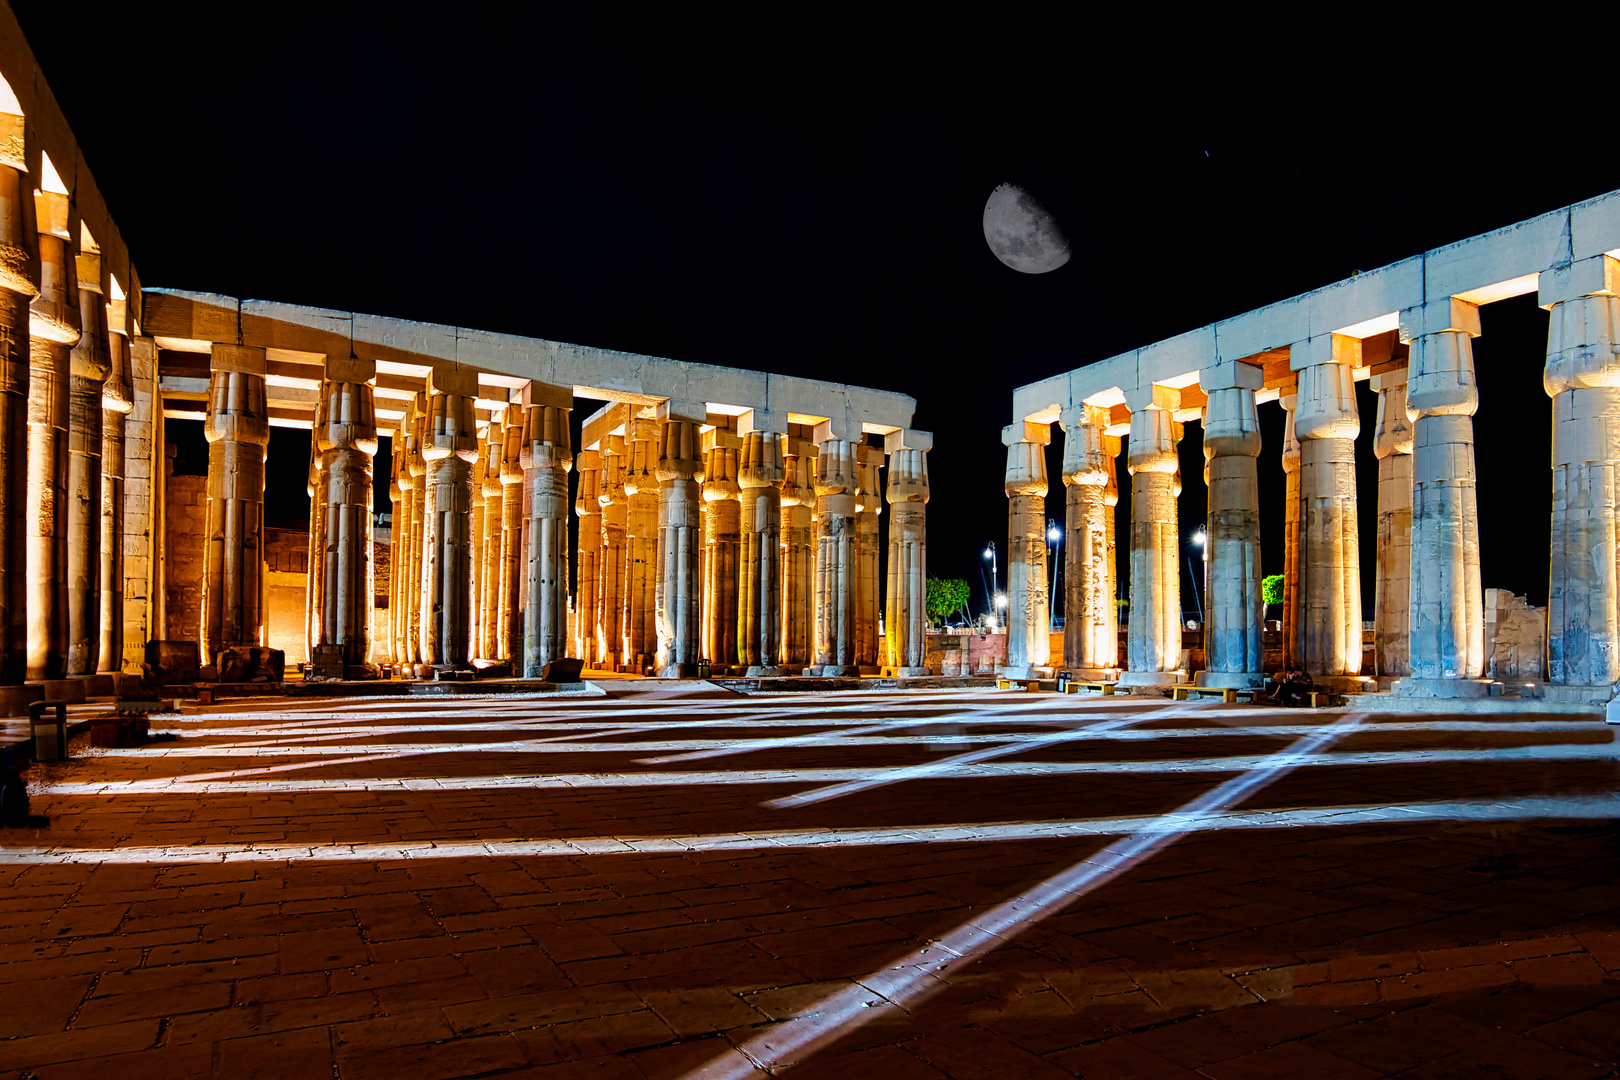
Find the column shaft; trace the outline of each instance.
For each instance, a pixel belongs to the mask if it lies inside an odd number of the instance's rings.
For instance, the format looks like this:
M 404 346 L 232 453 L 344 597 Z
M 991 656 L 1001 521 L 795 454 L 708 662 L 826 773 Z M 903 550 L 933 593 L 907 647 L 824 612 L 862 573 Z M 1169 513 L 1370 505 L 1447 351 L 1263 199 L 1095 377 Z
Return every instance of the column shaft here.
M 1177 500 L 1177 443 L 1181 434 L 1169 408 L 1150 406 L 1132 411 L 1127 462 L 1132 477 L 1130 565 L 1131 572 L 1127 658 L 1129 673 L 1121 682 L 1173 682 L 1186 678 L 1180 665 L 1181 643 L 1180 554 Z
M 1300 444 L 1295 432 L 1296 394 L 1282 397 L 1280 403 L 1285 412 L 1285 429 L 1281 460 L 1285 478 L 1284 519 L 1284 573 L 1281 624 L 1285 668 L 1294 669 L 1304 662 L 1301 640 L 1299 562 L 1301 511 L 1300 488 Z
M 568 654 L 568 577 L 569 571 L 568 472 L 572 466 L 569 412 L 558 397 L 552 404 L 535 404 L 528 406 L 521 463 L 528 477 L 530 515 L 528 521 L 528 593 L 524 613 L 524 678 L 541 678 L 548 664 Z
M 421 649 L 421 632 L 423 609 L 422 573 L 428 488 L 426 466 L 422 454 L 427 422 L 427 395 L 419 392 L 413 399 L 406 418 L 406 432 L 402 487 L 408 510 L 408 543 L 401 548 L 401 584 L 403 644 L 401 661 L 415 669 L 426 662 Z
M 602 536 L 600 516 L 601 453 L 595 450 L 583 450 L 577 455 L 576 466 L 580 475 L 575 508 L 579 518 L 578 533 L 577 584 L 575 599 L 577 650 L 588 667 L 598 667 L 605 647 L 601 637 L 600 591 Z
M 428 377 L 428 423 L 424 434 L 423 455 L 429 478 L 427 505 L 424 514 L 422 648 L 424 662 L 441 669 L 468 669 L 471 617 L 468 583 L 471 575 L 471 477 L 477 450 L 474 404 L 477 391 L 476 376 L 468 370 L 442 371 L 435 369 Z
M 782 516 L 780 485 L 784 476 L 781 435 L 773 432 L 753 431 L 744 436 L 738 462 L 741 528 L 738 616 L 738 663 L 746 666 L 750 678 L 781 674 L 782 594 L 781 524 Z
M 1373 377 L 1373 389 L 1379 392 L 1374 450 L 1379 462 L 1376 595 L 1375 599 L 1375 659 L 1377 675 L 1403 677 L 1410 674 L 1408 641 L 1411 576 L 1413 433 L 1406 408 L 1406 369 Z
M 659 571 L 656 598 L 659 649 L 657 666 L 664 677 L 694 676 L 702 645 L 699 602 L 702 536 L 699 514 L 700 495 L 698 479 L 703 473 L 698 423 L 681 420 L 662 421 L 660 452 L 656 473 L 659 480 Z
M 81 336 L 71 352 L 67 494 L 67 536 L 68 644 L 66 674 L 84 677 L 98 672 L 101 641 L 102 513 L 103 387 L 111 367 L 107 312 L 102 280 L 102 260 L 88 232 L 81 227 L 81 250 L 75 259 L 79 297 Z
M 823 675 L 842 676 L 859 674 L 855 664 L 855 491 L 857 482 L 854 443 L 831 437 L 819 445 L 815 479 L 816 505 L 815 663 Z
M 816 543 L 812 524 L 813 476 L 816 459 L 813 445 L 801 439 L 790 437 L 784 440 L 784 477 L 781 489 L 782 535 L 782 666 L 791 673 L 801 671 L 814 660 L 813 644 Z
M 1111 477 L 1109 443 L 1117 441 L 1106 434 L 1109 409 L 1082 405 L 1063 412 L 1061 420 L 1065 431 L 1063 474 L 1066 496 L 1064 565 L 1065 599 L 1064 668 L 1098 678 L 1117 667 L 1117 615 L 1111 582 L 1114 556 L 1111 527 L 1114 504 L 1107 499 Z
M 501 658 L 503 581 L 502 576 L 502 544 L 505 516 L 504 502 L 505 490 L 501 476 L 501 463 L 505 448 L 505 428 L 501 421 L 493 419 L 487 427 L 482 449 L 484 469 L 481 479 L 481 492 L 483 496 L 483 518 L 480 531 L 479 613 L 476 652 L 478 657 L 494 662 Z
M 223 652 L 262 646 L 264 621 L 263 596 L 262 508 L 265 479 L 264 466 L 269 433 L 265 388 L 266 356 L 265 349 L 216 343 L 212 348 L 209 396 L 204 432 L 209 444 L 207 523 L 202 622 L 203 660 L 217 665 Z
M 1048 667 L 1050 657 L 1050 617 L 1048 591 L 1045 497 L 1049 488 L 1044 451 L 1050 440 L 1050 427 L 1044 424 L 1023 423 L 1005 428 L 1002 437 L 1007 453 L 1004 486 L 1009 502 L 1006 674 L 1013 677 L 1029 677 Z
M 0 242 L 0 685 L 17 685 L 24 681 L 28 659 L 28 601 L 30 593 L 28 572 L 30 487 L 28 466 L 31 362 L 30 301 L 40 293 L 32 223 L 34 215 L 23 152 L 23 118 L 15 113 L 0 115 Z
M 107 673 L 119 671 L 123 667 L 124 617 L 124 523 L 126 418 L 132 407 L 127 322 L 124 300 L 114 298 L 111 306 L 109 343 L 110 364 L 102 395 L 102 490 L 100 558 L 100 600 L 98 670 Z
M 1207 628 L 1207 671 L 1202 682 L 1212 686 L 1259 686 L 1263 679 L 1263 599 L 1257 458 L 1262 445 L 1254 389 L 1261 384 L 1260 370 L 1238 365 L 1237 378 L 1223 378 L 1223 373 L 1207 373 L 1204 449 L 1208 459 L 1207 583 L 1205 605 Z M 1246 378 L 1251 385 L 1220 385 Z
M 855 446 L 857 479 L 854 528 L 855 580 L 855 662 L 865 673 L 877 674 L 884 650 L 879 639 L 879 613 L 882 593 L 880 573 L 880 516 L 884 495 L 881 473 L 884 454 L 880 448 L 857 442 Z
M 402 612 L 400 586 L 402 580 L 403 558 L 409 525 L 409 513 L 406 507 L 406 495 L 401 483 L 405 440 L 401 428 L 396 426 L 391 436 L 389 500 L 390 506 L 388 607 L 387 639 L 382 662 L 393 664 L 401 663 Z
M 610 435 L 603 438 L 602 455 L 603 466 L 599 499 L 601 510 L 600 600 L 605 651 L 603 666 L 611 670 L 622 670 L 625 664 L 626 634 L 628 495 L 625 485 L 627 463 L 626 444 L 624 436 Z
M 525 519 L 523 497 L 525 475 L 522 463 L 524 430 L 522 407 L 514 403 L 508 407 L 501 435 L 502 448 L 499 475 L 502 491 L 495 651 L 494 658 L 510 663 L 513 677 L 523 676 L 523 629 L 522 612 L 524 549 L 522 545 Z
M 926 549 L 926 505 L 930 496 L 926 456 L 932 440 L 928 434 L 904 429 L 887 437 L 889 460 L 886 497 L 890 505 L 887 572 L 887 593 L 884 625 L 888 662 L 902 678 L 930 674 L 927 664 Z
M 375 578 L 372 554 L 373 528 L 373 468 L 378 445 L 371 380 L 376 374 L 372 360 L 328 359 L 322 390 L 325 408 L 321 426 L 315 433 L 324 460 L 322 500 L 324 504 L 321 645 L 336 649 L 337 674 L 348 677 L 374 673 L 365 669 L 371 660 Z
M 1354 440 L 1360 429 L 1352 379 L 1353 364 L 1360 361 L 1359 342 L 1335 337 L 1334 341 L 1356 346 L 1346 359 L 1311 365 L 1301 369 L 1294 428 L 1300 443 L 1300 657 L 1308 674 L 1345 677 L 1359 673 L 1362 655 Z
M 737 476 L 739 440 L 732 432 L 718 429 L 704 434 L 705 464 L 702 494 L 705 505 L 704 534 L 704 559 L 703 654 L 718 672 L 738 664 L 738 599 L 741 538 L 741 509 Z
M 658 651 L 657 596 L 659 537 L 659 484 L 656 474 L 659 446 L 659 424 L 654 420 L 632 417 L 627 426 L 629 451 L 625 485 L 628 498 L 627 537 L 626 653 L 633 670 L 641 674 L 650 668 Z

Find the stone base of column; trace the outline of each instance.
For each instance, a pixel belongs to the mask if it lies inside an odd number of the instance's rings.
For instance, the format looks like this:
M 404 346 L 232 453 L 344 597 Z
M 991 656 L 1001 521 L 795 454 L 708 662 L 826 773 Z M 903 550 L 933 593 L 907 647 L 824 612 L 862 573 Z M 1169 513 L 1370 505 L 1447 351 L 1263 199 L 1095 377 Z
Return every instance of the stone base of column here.
M 786 669 L 779 666 L 762 666 L 756 665 L 747 667 L 745 678 L 767 678 L 782 677 L 786 675 Z
M 1002 679 L 1051 679 L 1055 677 L 1055 669 L 1049 666 L 1020 665 L 1018 666 L 1004 666 L 998 674 Z
M 1198 673 L 1195 679 L 1197 686 L 1222 689 L 1257 689 L 1263 687 L 1267 675 L 1262 672 L 1212 672 L 1207 670 Z
M 929 667 L 917 667 L 903 666 L 894 669 L 894 677 L 907 678 L 927 677 L 935 674 Z
M 378 665 L 367 663 L 361 664 L 349 664 L 343 665 L 343 678 L 347 681 L 376 680 L 382 677 L 381 671 Z
M 668 664 L 658 672 L 658 677 L 662 678 L 685 679 L 695 679 L 699 677 L 699 665 L 692 663 Z
M 1146 672 L 1136 671 L 1125 671 L 1120 673 L 1116 685 L 1122 687 L 1160 688 L 1177 685 L 1185 685 L 1187 681 L 1187 672 L 1183 670 Z
M 11 717 L 28 717 L 28 704 L 45 699 L 43 684 L 34 683 L 21 685 L 0 686 L 0 715 Z
M 64 678 L 56 680 L 46 680 L 32 684 L 41 688 L 42 697 L 33 700 L 60 701 L 71 705 L 86 702 L 86 689 L 81 679 L 73 678 Z
M 1483 698 L 1492 695 L 1492 687 L 1499 695 L 1501 684 L 1497 681 L 1485 679 L 1433 679 L 1405 677 L 1394 682 L 1391 689 L 1396 696 L 1435 698 Z
M 860 677 L 861 669 L 855 665 L 825 665 L 806 669 L 806 673 L 827 678 Z
M 1608 684 L 1591 685 L 1546 683 L 1543 689 L 1543 696 L 1546 701 L 1567 704 L 1603 705 L 1614 698 L 1615 688 Z
M 1086 682 L 1109 683 L 1117 682 L 1122 672 L 1116 668 L 1067 668 L 1071 682 Z
M 432 678 L 437 681 L 471 680 L 476 678 L 476 670 L 471 664 L 435 664 L 429 666 Z

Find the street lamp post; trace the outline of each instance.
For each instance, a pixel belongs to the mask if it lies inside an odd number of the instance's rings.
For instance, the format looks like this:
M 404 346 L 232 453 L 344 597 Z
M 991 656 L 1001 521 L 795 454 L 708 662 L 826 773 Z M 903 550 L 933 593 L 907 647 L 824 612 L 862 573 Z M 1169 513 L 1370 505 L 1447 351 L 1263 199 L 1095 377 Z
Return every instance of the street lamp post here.
M 1058 587 L 1060 570 L 1063 533 L 1052 518 L 1047 519 L 1048 560 L 1050 567 L 1050 590 L 1049 610 L 1050 614 L 1049 625 L 1054 631 L 1058 627 L 1059 598 Z M 1064 604 L 1063 617 L 1066 623 L 1066 604 Z
M 1187 558 L 1200 625 L 1204 624 L 1204 616 L 1200 594 L 1200 581 L 1189 553 Z M 1201 526 L 1194 533 L 1191 538 L 1192 545 L 1200 550 L 1207 569 L 1207 534 Z
M 996 629 L 999 619 L 996 612 L 1004 602 L 999 593 L 999 584 L 996 545 L 992 540 L 987 546 L 984 553 L 984 559 L 991 563 L 991 572 L 989 586 L 987 590 L 987 598 L 990 603 L 990 614 L 992 622 L 992 629 Z

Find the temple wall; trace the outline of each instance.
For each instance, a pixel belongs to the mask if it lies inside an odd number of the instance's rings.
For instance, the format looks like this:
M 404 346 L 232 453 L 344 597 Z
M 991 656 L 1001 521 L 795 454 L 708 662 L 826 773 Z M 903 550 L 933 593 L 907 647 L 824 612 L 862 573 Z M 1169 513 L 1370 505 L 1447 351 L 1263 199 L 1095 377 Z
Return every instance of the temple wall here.
M 175 457 L 171 445 L 165 458 L 164 511 L 164 639 L 198 641 L 201 626 L 207 499 L 207 476 L 174 474 Z

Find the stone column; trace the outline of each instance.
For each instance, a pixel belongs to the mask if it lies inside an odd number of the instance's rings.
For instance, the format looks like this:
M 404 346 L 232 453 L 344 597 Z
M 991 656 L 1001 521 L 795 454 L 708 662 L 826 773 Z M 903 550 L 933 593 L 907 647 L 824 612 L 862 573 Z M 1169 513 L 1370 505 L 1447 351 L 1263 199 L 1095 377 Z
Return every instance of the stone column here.
M 705 504 L 704 537 L 704 565 L 703 652 L 717 674 L 724 673 L 738 662 L 738 598 L 741 527 L 740 489 L 737 478 L 740 441 L 733 432 L 717 429 L 703 433 L 705 464 L 702 496 Z
M 320 448 L 319 431 L 325 424 L 326 399 L 321 395 L 316 402 L 312 425 L 309 463 L 306 476 L 306 493 L 309 498 L 306 556 L 305 627 L 305 655 L 309 665 L 308 673 L 335 679 L 331 663 L 323 673 L 317 663 L 321 632 L 325 563 L 325 533 L 326 518 L 324 456 Z
M 524 553 L 523 542 L 524 519 L 523 494 L 525 476 L 522 460 L 525 429 L 522 406 L 514 403 L 507 407 L 501 434 L 501 455 L 499 465 L 499 479 L 502 487 L 495 648 L 495 658 L 509 663 L 513 677 L 523 676 L 523 632 L 522 609 Z
M 1412 547 L 1424 571 L 1410 577 L 1409 638 L 1411 676 L 1395 685 L 1398 693 L 1423 696 L 1485 696 L 1490 680 L 1480 680 L 1485 661 L 1483 593 L 1481 584 L 1472 416 L 1479 406 L 1470 339 L 1480 333 L 1478 306 L 1450 298 L 1401 312 L 1401 334 L 1411 342 L 1406 406 L 1413 425 Z
M 814 445 L 806 440 L 789 436 L 784 441 L 784 477 L 781 490 L 782 524 L 782 643 L 781 665 L 790 673 L 800 673 L 813 662 L 813 601 L 815 582 L 816 547 L 812 521 L 812 505 L 814 501 L 813 476 L 816 458 Z
M 598 668 L 604 649 L 601 639 L 600 572 L 599 562 L 602 546 L 599 497 L 601 474 L 601 453 L 596 450 L 583 450 L 577 455 L 576 466 L 580 474 L 575 508 L 579 518 L 575 610 L 578 653 L 588 667 Z
M 1382 676 L 1409 676 L 1408 619 L 1411 564 L 1413 433 L 1406 406 L 1407 369 L 1399 369 L 1371 377 L 1372 389 L 1379 393 L 1374 450 L 1379 462 L 1376 599 L 1375 604 L 1375 674 Z
M 144 661 L 147 641 L 162 636 L 164 597 L 160 574 L 161 556 L 157 542 L 164 534 L 163 519 L 162 412 L 159 388 L 158 349 L 153 338 L 136 335 L 129 340 L 129 368 L 132 408 L 126 423 L 125 463 L 126 497 L 124 512 L 123 554 L 125 561 L 124 671 L 139 672 Z
M 782 605 L 781 506 L 780 485 L 784 476 L 781 433 L 768 427 L 786 427 L 785 418 L 771 421 L 758 409 L 739 424 L 745 430 L 738 462 L 738 482 L 740 489 L 741 540 L 738 597 L 738 664 L 746 665 L 748 677 L 771 677 L 785 674 L 781 664 Z M 764 429 L 754 429 L 757 424 L 770 425 Z
M 501 475 L 502 462 L 506 449 L 506 429 L 502 419 L 492 418 L 487 426 L 482 450 L 484 466 L 481 487 L 483 498 L 483 520 L 481 532 L 479 592 L 479 617 L 477 653 L 480 658 L 495 662 L 501 659 L 503 639 L 502 634 L 502 552 L 505 515 L 504 498 L 506 490 Z
M 854 531 L 856 475 L 855 444 L 822 431 L 818 435 L 819 440 L 814 486 L 816 494 L 816 516 L 815 627 L 814 656 L 818 674 L 826 676 L 852 676 L 860 674 L 855 664 L 855 552 Z
M 423 599 L 422 575 L 428 488 L 426 462 L 422 455 L 428 418 L 427 394 L 416 393 L 406 414 L 402 489 L 407 498 L 409 514 L 407 523 L 409 544 L 401 549 L 403 626 L 404 636 L 402 662 L 410 666 L 412 673 L 418 677 L 426 674 L 426 661 L 421 650 Z
M 395 664 L 402 663 L 401 640 L 403 634 L 401 588 L 409 520 L 405 492 L 401 485 L 404 439 L 400 426 L 396 426 L 391 435 L 390 474 L 389 494 L 391 518 L 389 552 L 388 635 L 384 653 L 384 663 Z
M 656 420 L 632 417 L 627 424 L 628 452 L 625 487 L 628 498 L 627 529 L 627 549 L 626 653 L 633 672 L 641 675 L 650 669 L 658 651 L 657 605 L 659 534 L 659 483 L 656 474 L 659 446 L 659 426 Z
M 1199 675 L 1199 684 L 1213 687 L 1252 688 L 1264 685 L 1262 630 L 1264 621 L 1257 459 L 1262 444 L 1254 392 L 1263 386 L 1263 371 L 1249 364 L 1233 363 L 1203 369 L 1199 381 L 1206 395 L 1203 445 L 1207 460 L 1208 491 L 1206 613 L 1207 670 Z
M 445 367 L 432 370 L 427 377 L 428 417 L 422 452 L 428 475 L 423 542 L 423 607 L 421 623 L 421 649 L 424 661 L 438 671 L 469 669 L 470 621 L 468 581 L 471 573 L 470 526 L 472 465 L 478 454 L 474 404 L 477 393 L 476 373 L 469 369 Z
M 881 471 L 885 453 L 879 448 L 858 441 L 855 445 L 856 478 L 854 536 L 855 574 L 855 662 L 864 674 L 879 674 L 883 654 L 878 634 L 881 597 L 879 547 L 880 539 L 880 516 L 884 495 Z
M 572 389 L 532 383 L 523 391 L 526 423 L 521 462 L 528 477 L 530 517 L 528 527 L 528 593 L 524 611 L 523 677 L 541 679 L 547 665 L 568 655 L 568 576 L 569 572 L 568 473 L 572 465 L 569 413 L 573 403 Z
M 1131 415 L 1127 462 L 1132 481 L 1130 560 L 1131 577 L 1128 616 L 1127 656 L 1128 670 L 1119 677 L 1122 685 L 1160 686 L 1185 682 L 1187 673 L 1181 666 L 1180 542 L 1177 501 L 1179 461 L 1176 448 L 1182 431 L 1172 415 L 1180 400 L 1179 391 L 1154 386 L 1126 396 Z
M 1620 295 L 1620 260 L 1600 255 L 1540 275 L 1539 301 L 1550 313 L 1544 386 L 1553 404 L 1551 569 L 1549 599 L 1548 682 L 1566 687 L 1587 689 L 1594 700 L 1608 700 L 1620 673 L 1620 528 L 1616 528 L 1620 465 Z
M 68 638 L 66 673 L 70 676 L 91 676 L 99 670 L 102 560 L 103 387 L 112 365 L 101 257 L 87 230 L 81 228 L 81 249 L 76 258 L 81 334 L 70 355 L 70 374 L 66 530 L 67 540 Z
M 602 469 L 599 499 L 601 510 L 600 603 L 602 614 L 603 637 L 606 647 L 603 666 L 612 671 L 623 671 L 625 662 L 625 619 L 628 506 L 629 497 L 625 487 L 627 456 L 625 438 L 619 435 L 609 435 L 602 438 Z
M 1285 413 L 1285 427 L 1281 458 L 1285 479 L 1284 522 L 1284 575 L 1281 620 L 1284 666 L 1290 670 L 1302 664 L 1299 569 L 1300 529 L 1300 444 L 1295 432 L 1295 416 L 1297 409 L 1297 393 L 1281 396 L 1279 402 Z
M 1004 486 L 1009 502 L 1007 641 L 1006 675 L 1012 679 L 1050 676 L 1050 621 L 1046 559 L 1045 497 L 1049 488 L 1044 452 L 1051 439 L 1048 424 L 1024 422 L 1003 428 L 1002 441 L 1008 450 Z
M 485 529 L 486 523 L 485 489 L 489 454 L 489 445 L 482 434 L 475 438 L 476 453 L 471 465 L 470 477 L 469 550 L 469 578 L 467 582 L 469 622 L 469 658 L 485 659 L 483 648 L 484 635 L 485 593 L 489 585 L 485 560 L 487 549 Z
M 932 433 L 903 429 L 885 435 L 885 450 L 890 455 L 886 494 L 890 507 L 887 570 L 887 596 L 884 625 L 888 663 L 898 677 L 915 677 L 931 674 L 927 665 L 926 552 L 926 507 L 929 497 L 927 455 L 933 444 Z
M 126 419 L 133 403 L 126 301 L 116 289 L 108 307 L 110 365 L 102 396 L 102 503 L 100 519 L 100 598 L 98 671 L 105 673 L 119 672 L 123 665 L 124 629 L 124 527 Z
M 661 441 L 656 474 L 659 480 L 659 573 L 656 598 L 659 651 L 657 666 L 662 677 L 694 677 L 702 645 L 699 602 L 702 537 L 699 521 L 699 480 L 703 474 L 698 416 L 707 415 L 703 404 L 667 402 L 660 405 Z
M 207 531 L 202 608 L 203 660 L 218 665 L 223 676 L 228 665 L 221 660 L 264 643 L 262 516 L 266 452 L 269 436 L 265 383 L 267 364 L 264 348 L 215 343 L 210 356 L 211 376 L 204 432 L 209 444 Z
M 28 659 L 28 573 L 30 488 L 28 464 L 31 372 L 30 301 L 39 294 L 39 264 L 36 258 L 34 228 L 35 211 L 28 168 L 24 158 L 24 118 L 18 114 L 0 113 L 0 686 L 18 686 L 24 681 Z M 11 713 L 20 707 L 22 691 L 8 691 L 4 699 Z
M 373 360 L 328 357 L 322 389 L 324 406 L 321 425 L 314 433 L 324 460 L 322 500 L 324 515 L 320 646 L 339 676 L 347 678 L 375 677 L 376 671 L 371 665 L 375 575 L 372 553 L 373 531 L 373 472 L 378 443 L 372 383 L 377 368 Z
M 72 243 L 73 222 L 66 193 L 36 192 L 34 197 L 38 228 L 40 291 L 31 303 L 27 465 L 28 491 L 25 515 L 28 543 L 28 649 L 27 672 L 29 680 L 59 679 L 65 676 L 68 644 L 67 505 L 70 353 L 80 336 L 80 310 Z
M 1293 347 L 1291 363 L 1299 377 L 1294 429 L 1300 444 L 1300 505 L 1301 531 L 1299 573 L 1301 659 L 1307 672 L 1316 676 L 1354 676 L 1360 671 L 1362 650 L 1354 440 L 1360 429 L 1352 375 L 1361 358 L 1360 340 L 1339 335 L 1323 335 Z
M 1111 534 L 1114 501 L 1107 500 L 1111 475 L 1107 445 L 1108 408 L 1082 405 L 1063 410 L 1059 420 L 1064 430 L 1063 482 L 1067 490 L 1065 524 L 1065 625 L 1063 666 L 1078 677 L 1088 679 L 1111 679 L 1117 676 L 1117 613 L 1111 584 L 1114 555 Z

